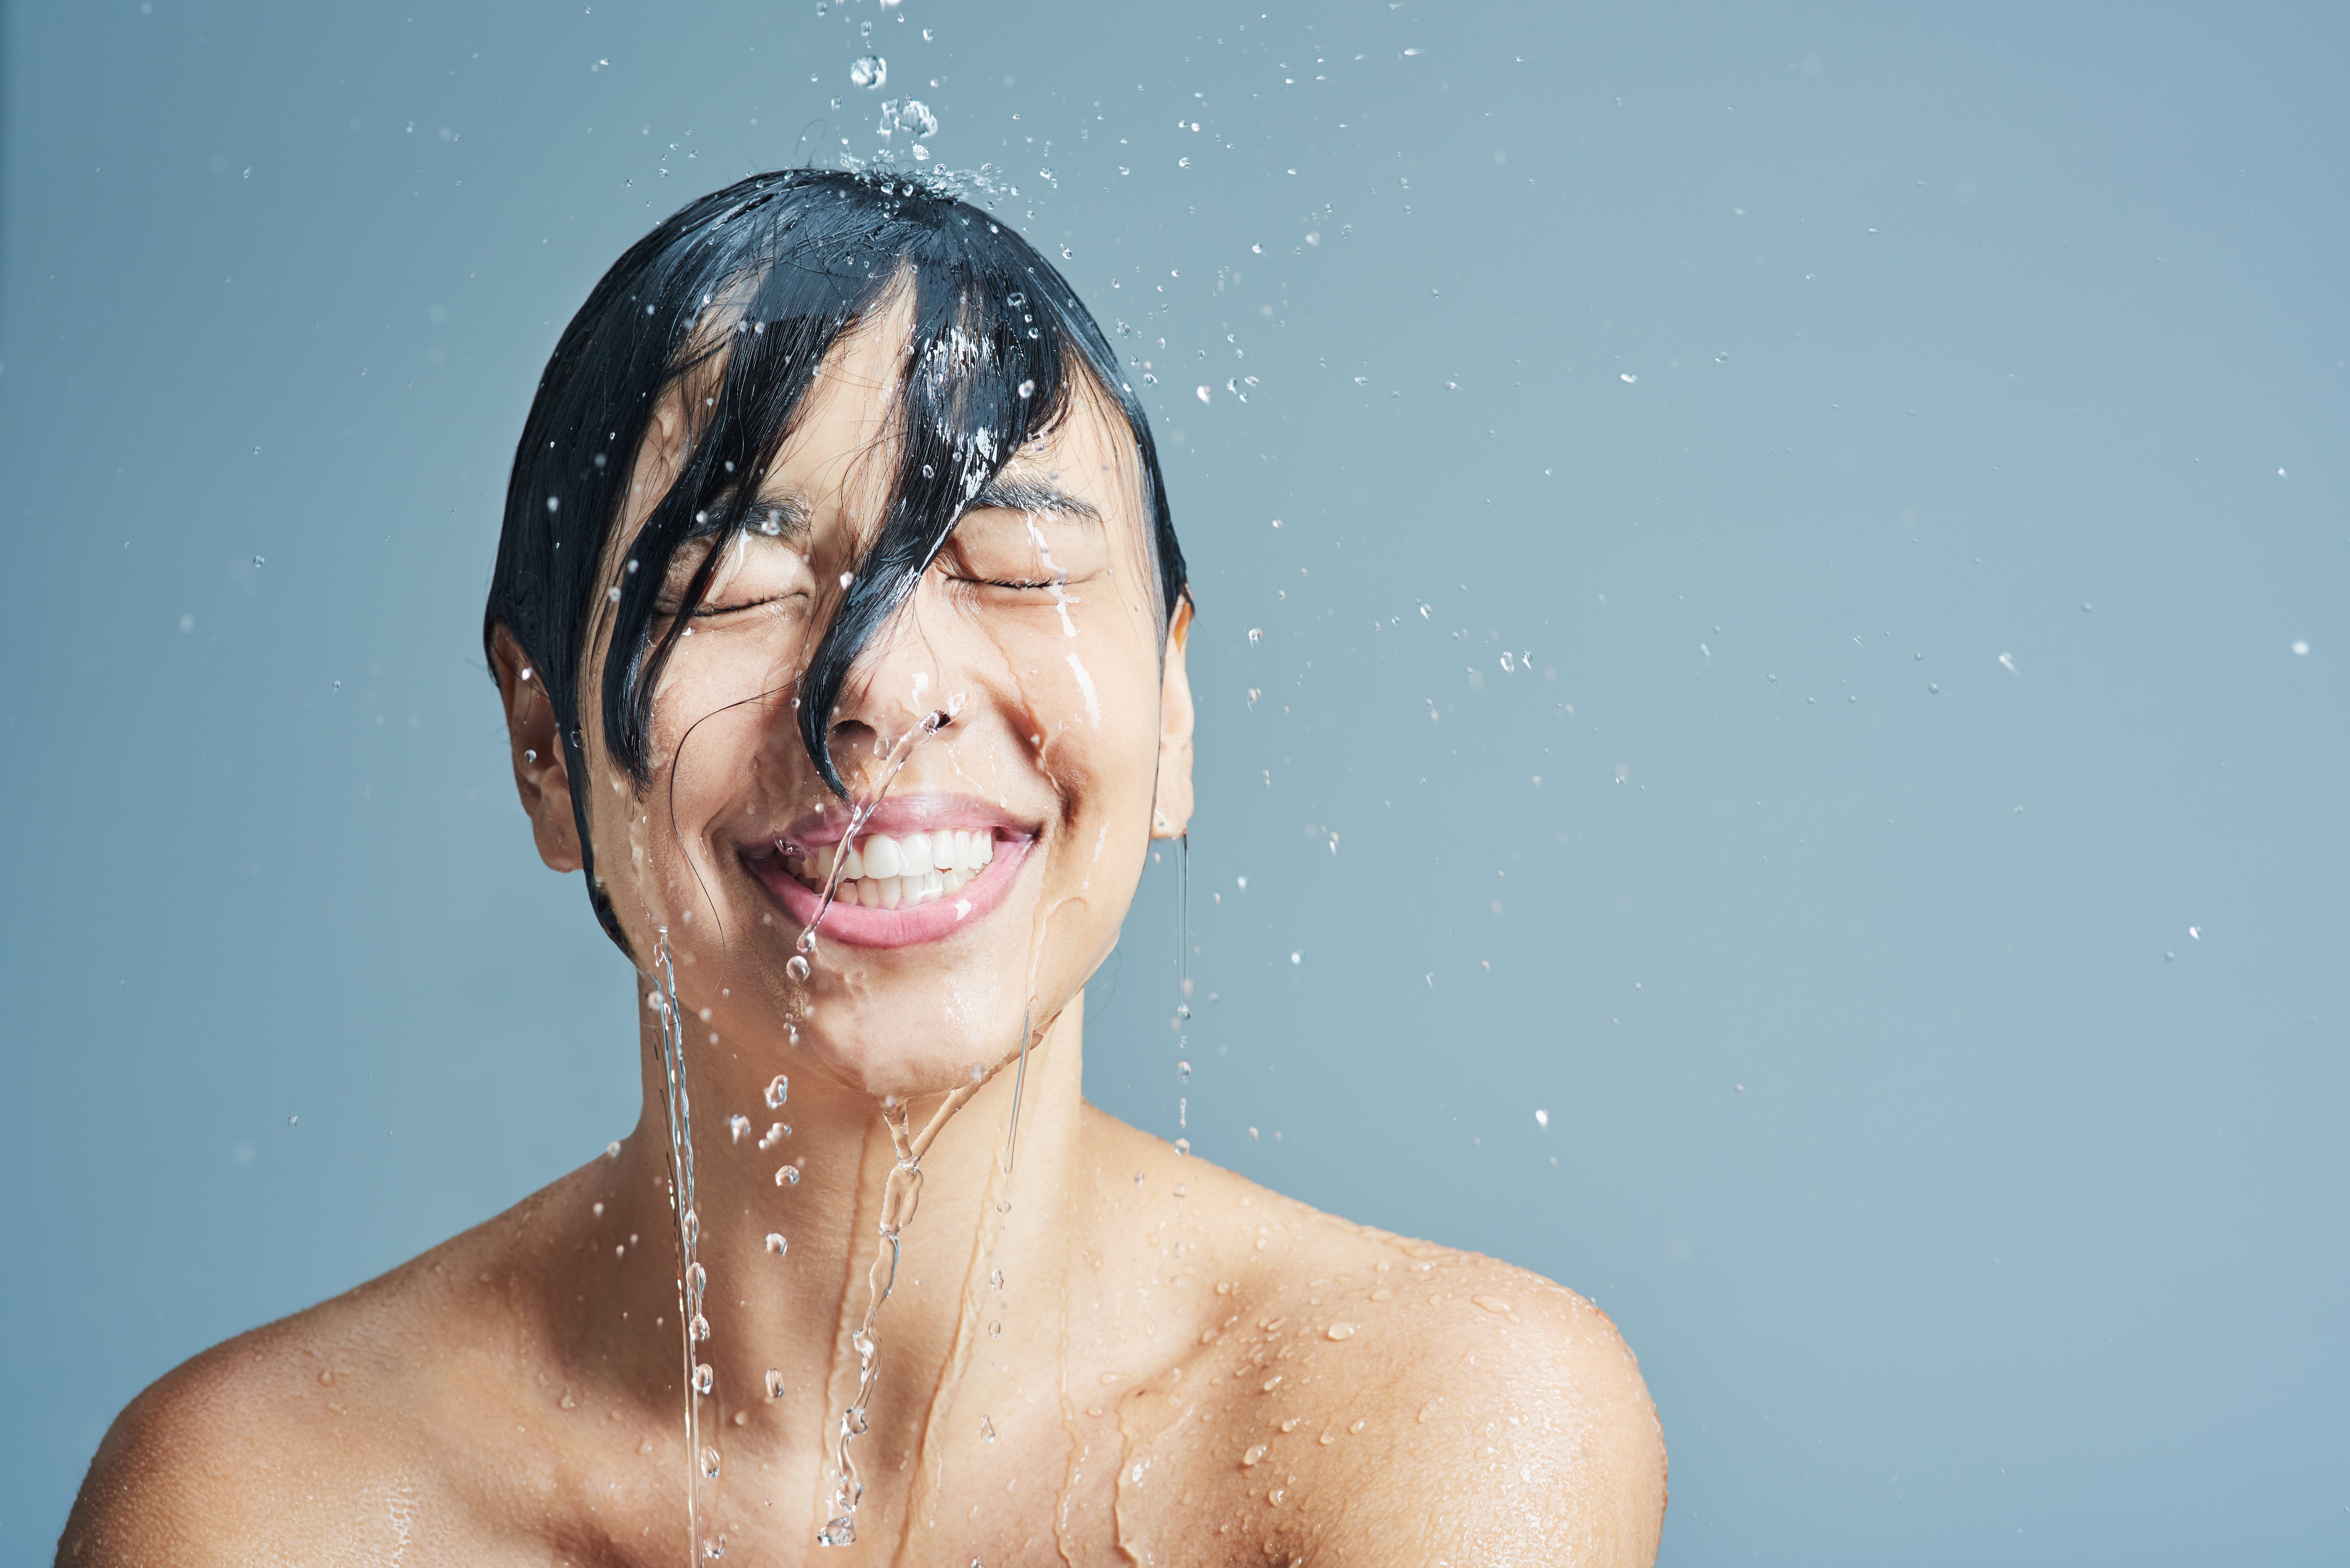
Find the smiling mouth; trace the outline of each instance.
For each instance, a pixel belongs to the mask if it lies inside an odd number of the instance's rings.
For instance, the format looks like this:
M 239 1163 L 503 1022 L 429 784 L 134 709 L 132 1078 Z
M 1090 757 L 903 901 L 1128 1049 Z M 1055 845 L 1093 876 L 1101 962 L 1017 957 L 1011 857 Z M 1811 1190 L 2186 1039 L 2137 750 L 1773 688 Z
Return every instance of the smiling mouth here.
M 993 829 L 940 829 L 897 836 L 871 834 L 848 849 L 834 899 L 838 906 L 891 910 L 911 909 L 951 896 L 983 872 L 995 857 L 996 841 Z M 784 868 L 805 888 L 820 895 L 841 846 L 828 845 L 814 851 L 784 849 Z

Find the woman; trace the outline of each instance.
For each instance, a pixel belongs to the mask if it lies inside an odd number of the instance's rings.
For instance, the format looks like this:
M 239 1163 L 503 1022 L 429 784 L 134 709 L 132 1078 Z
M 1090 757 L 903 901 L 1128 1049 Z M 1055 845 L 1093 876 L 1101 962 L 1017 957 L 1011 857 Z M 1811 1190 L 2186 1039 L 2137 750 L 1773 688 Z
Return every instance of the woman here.
M 106 1438 L 61 1542 L 60 1562 L 794 1563 L 820 1543 L 904 1563 L 1650 1562 L 1662 1519 L 1664 1450 L 1636 1365 L 1605 1317 L 1573 1293 L 1499 1262 L 1363 1230 L 1277 1197 L 1107 1117 L 1080 1099 L 1083 986 L 1114 944 L 1153 838 L 1180 837 L 1191 810 L 1187 583 L 1149 431 L 1107 342 L 1046 260 L 982 212 L 906 177 L 792 171 L 753 178 L 681 210 L 620 259 L 562 335 L 519 445 L 485 626 L 522 803 L 550 867 L 582 871 L 599 921 L 636 964 L 645 1109 L 635 1135 L 512 1210 L 345 1296 L 201 1355 L 140 1396 Z

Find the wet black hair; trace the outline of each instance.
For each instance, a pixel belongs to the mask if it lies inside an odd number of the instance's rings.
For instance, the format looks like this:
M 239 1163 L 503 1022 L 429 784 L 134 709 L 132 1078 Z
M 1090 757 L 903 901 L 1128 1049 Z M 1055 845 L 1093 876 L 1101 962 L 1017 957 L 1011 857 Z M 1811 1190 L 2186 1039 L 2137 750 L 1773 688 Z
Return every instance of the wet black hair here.
M 1149 423 L 1107 339 L 1057 271 L 1024 239 L 932 176 L 800 169 L 758 174 L 687 204 L 628 249 L 567 326 L 542 378 L 517 449 L 483 628 L 486 650 L 503 624 L 521 647 L 549 700 L 565 751 L 591 900 L 607 932 L 629 950 L 593 865 L 579 680 L 600 614 L 613 618 L 599 700 L 605 743 L 641 789 L 650 779 L 651 700 L 661 670 L 715 576 L 722 552 L 707 550 L 685 591 L 683 607 L 656 640 L 657 599 L 674 555 L 690 541 L 729 538 L 752 519 L 760 481 L 777 458 L 820 367 L 842 334 L 904 298 L 911 304 L 912 327 L 900 357 L 896 463 L 880 523 L 801 679 L 797 716 L 801 741 L 830 789 L 847 794 L 827 745 L 835 705 L 859 654 L 907 600 L 966 509 L 1024 444 L 1061 421 L 1086 382 L 1123 412 L 1136 445 L 1141 498 L 1157 574 L 1162 633 L 1188 581 Z M 668 493 L 656 502 L 623 561 L 607 560 L 656 407 L 683 384 L 688 448 Z

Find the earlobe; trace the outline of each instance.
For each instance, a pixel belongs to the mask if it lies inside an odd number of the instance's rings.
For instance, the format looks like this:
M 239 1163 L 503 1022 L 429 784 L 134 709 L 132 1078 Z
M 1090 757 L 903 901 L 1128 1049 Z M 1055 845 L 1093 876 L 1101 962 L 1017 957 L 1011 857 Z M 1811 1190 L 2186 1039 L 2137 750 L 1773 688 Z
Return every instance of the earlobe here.
M 1193 805 L 1192 776 L 1194 711 L 1186 669 L 1185 652 L 1193 608 L 1187 593 L 1179 601 L 1169 629 L 1162 680 L 1161 721 L 1151 831 L 1152 838 L 1176 838 L 1187 833 Z
M 550 700 L 534 664 L 504 626 L 498 626 L 493 637 L 493 660 L 508 725 L 512 767 L 520 803 L 532 822 L 536 845 L 545 864 L 560 873 L 580 869 L 583 864 L 570 792 L 567 766 Z

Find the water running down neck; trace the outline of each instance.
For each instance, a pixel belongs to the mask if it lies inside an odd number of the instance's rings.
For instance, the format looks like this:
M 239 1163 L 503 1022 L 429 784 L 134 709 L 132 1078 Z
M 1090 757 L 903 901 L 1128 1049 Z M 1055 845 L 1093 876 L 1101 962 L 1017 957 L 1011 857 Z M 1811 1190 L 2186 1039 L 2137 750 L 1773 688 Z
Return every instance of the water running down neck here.
M 660 989 L 657 994 L 660 1033 L 671 1207 L 679 1251 L 678 1293 L 686 1447 L 688 1458 L 687 1495 L 690 1564 L 723 1555 L 723 1538 L 705 1538 L 702 1482 L 718 1477 L 719 1457 L 714 1447 L 704 1448 L 701 1437 L 700 1401 L 715 1381 L 709 1365 L 696 1363 L 696 1344 L 709 1338 L 709 1324 L 702 1310 L 708 1278 L 698 1258 L 700 1222 L 696 1203 L 691 1105 L 686 1077 L 682 1019 L 678 1002 L 668 927 L 658 928 L 656 956 Z
M 907 1106 L 894 1096 L 886 1096 L 881 1114 L 896 1158 L 882 1192 L 879 1233 L 883 1244 L 868 1273 L 868 1300 L 863 1319 L 851 1342 L 858 1355 L 858 1388 L 838 1419 L 834 1444 L 835 1483 L 828 1517 L 816 1536 L 821 1546 L 846 1546 L 856 1541 L 856 1516 L 863 1489 L 851 1448 L 852 1440 L 868 1431 L 868 1407 L 878 1380 L 879 1344 L 876 1333 L 880 1304 L 893 1292 L 903 1228 L 914 1216 L 921 1182 L 920 1158 L 953 1112 L 976 1093 L 983 1081 L 975 1075 L 972 1082 L 951 1092 L 919 1134 L 909 1134 Z M 952 722 L 947 711 L 934 711 L 889 747 L 874 784 L 853 806 L 840 841 L 841 850 L 826 876 L 816 912 L 798 935 L 786 971 L 802 983 L 811 979 L 817 928 L 832 906 L 856 840 L 917 748 Z
M 907 1105 L 893 1096 L 885 1098 L 881 1116 L 892 1143 L 896 1162 L 884 1185 L 879 1230 L 883 1244 L 868 1272 L 868 1301 L 861 1324 L 851 1341 L 859 1359 L 858 1391 L 838 1419 L 834 1448 L 836 1480 L 829 1518 L 816 1535 L 819 1545 L 846 1546 L 856 1541 L 855 1518 L 863 1488 L 851 1449 L 851 1440 L 868 1430 L 867 1409 L 878 1379 L 879 1344 L 876 1335 L 879 1311 L 894 1289 L 902 1229 L 914 1218 L 922 1180 L 919 1161 L 947 1121 L 982 1085 L 978 1078 L 949 1094 L 919 1134 L 909 1134 Z

